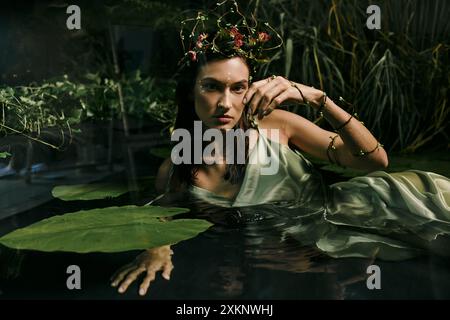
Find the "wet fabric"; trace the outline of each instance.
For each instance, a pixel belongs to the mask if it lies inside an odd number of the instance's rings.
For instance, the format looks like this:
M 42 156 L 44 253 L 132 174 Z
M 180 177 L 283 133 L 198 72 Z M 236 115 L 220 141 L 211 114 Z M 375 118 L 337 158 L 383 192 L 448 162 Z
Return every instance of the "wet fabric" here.
M 327 185 L 320 173 L 301 153 L 286 146 L 270 140 L 261 133 L 250 153 L 245 175 L 240 190 L 234 199 L 229 199 L 196 186 L 191 186 L 189 192 L 194 199 L 225 208 L 239 208 L 239 214 L 256 214 L 262 216 L 270 211 L 269 217 L 276 215 L 278 220 L 290 223 L 283 223 L 282 235 L 297 239 L 306 245 L 314 244 L 317 248 L 333 257 L 376 257 L 389 260 L 400 260 L 412 257 L 429 250 L 437 250 L 441 253 L 450 253 L 449 245 L 434 245 L 450 234 L 450 179 L 436 173 L 416 170 L 393 173 L 377 171 L 345 181 Z M 272 161 L 278 161 L 278 173 L 270 175 L 263 175 L 261 169 L 268 166 L 267 157 Z M 248 210 L 258 207 L 261 209 Z

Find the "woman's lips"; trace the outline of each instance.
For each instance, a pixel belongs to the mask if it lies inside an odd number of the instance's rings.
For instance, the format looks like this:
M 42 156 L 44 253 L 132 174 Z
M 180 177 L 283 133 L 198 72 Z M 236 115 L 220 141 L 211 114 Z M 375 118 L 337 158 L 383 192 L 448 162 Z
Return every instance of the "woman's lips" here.
M 231 122 L 233 120 L 230 118 L 224 117 L 220 117 L 216 119 L 218 120 L 218 122 L 226 124 L 227 123 Z
M 232 117 L 226 115 L 223 115 L 215 117 L 217 120 L 219 122 L 224 124 L 228 123 L 232 121 Z

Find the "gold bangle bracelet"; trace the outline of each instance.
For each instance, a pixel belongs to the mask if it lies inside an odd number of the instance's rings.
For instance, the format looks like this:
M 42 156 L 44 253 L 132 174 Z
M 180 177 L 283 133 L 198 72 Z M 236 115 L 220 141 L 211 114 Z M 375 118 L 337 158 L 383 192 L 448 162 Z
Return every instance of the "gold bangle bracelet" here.
M 346 167 L 342 166 L 338 159 L 337 154 L 337 149 L 334 145 L 335 139 L 340 135 L 338 134 L 333 137 L 330 136 L 331 141 L 327 149 L 327 156 L 331 164 L 336 164 L 344 169 Z M 336 161 L 333 161 L 330 154 L 330 150 L 333 150 L 334 154 L 334 160 Z
M 354 154 L 353 155 L 353 156 L 358 157 L 366 156 L 367 155 L 374 152 L 379 148 L 385 146 L 381 144 L 382 143 L 377 142 L 377 146 L 372 150 L 371 151 L 367 151 L 359 150 L 358 153 Z
M 310 102 L 304 97 L 303 93 L 299 87 L 292 81 L 290 81 L 292 87 L 296 88 L 299 92 L 302 99 L 302 102 L 307 105 L 310 106 Z
M 353 117 L 354 119 L 354 115 L 351 115 L 349 119 L 344 123 L 340 126 L 337 128 L 333 130 L 336 132 L 338 132 L 346 126 L 352 119 Z
M 324 109 L 326 104 L 327 96 L 326 92 L 324 91 L 323 90 L 323 95 L 322 102 L 318 110 L 319 115 L 322 119 L 324 117 L 323 112 Z
M 334 145 L 334 140 L 340 135 L 336 135 L 333 137 L 329 137 L 331 140 L 327 148 L 327 156 L 329 160 L 329 162 L 334 164 L 335 163 L 332 159 L 330 155 L 330 151 L 331 149 L 335 150 L 337 148 Z

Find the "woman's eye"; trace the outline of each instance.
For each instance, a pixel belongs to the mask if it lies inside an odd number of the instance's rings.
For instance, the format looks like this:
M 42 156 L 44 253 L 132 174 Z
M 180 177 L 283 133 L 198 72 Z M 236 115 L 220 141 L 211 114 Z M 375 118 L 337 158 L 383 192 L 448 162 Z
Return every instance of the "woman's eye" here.
M 237 86 L 239 87 L 235 87 L 233 90 L 238 93 L 241 93 L 245 91 L 247 89 L 243 86 Z

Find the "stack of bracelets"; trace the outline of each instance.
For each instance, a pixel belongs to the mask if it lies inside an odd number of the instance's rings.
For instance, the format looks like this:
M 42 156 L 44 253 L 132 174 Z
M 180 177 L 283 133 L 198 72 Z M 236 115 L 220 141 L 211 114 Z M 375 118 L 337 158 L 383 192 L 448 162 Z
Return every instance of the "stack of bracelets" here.
M 327 156 L 330 162 L 338 165 L 341 167 L 346 168 L 339 163 L 337 156 L 337 150 L 334 144 L 335 140 L 339 135 L 339 131 L 343 129 L 353 118 L 359 120 L 357 113 L 353 113 L 347 121 L 334 130 L 337 133 L 334 137 L 330 136 L 331 141 L 328 146 L 327 151 Z M 377 144 L 375 148 L 369 151 L 364 151 L 360 149 L 357 153 L 353 154 L 353 156 L 358 157 L 362 157 L 374 152 L 379 148 L 384 146 L 379 142 L 377 140 Z M 320 119 L 324 117 L 323 112 L 326 103 L 327 97 L 326 92 L 323 92 L 323 98 L 318 110 L 319 115 Z M 303 103 L 309 106 L 311 105 L 309 101 L 305 98 L 300 89 L 295 83 L 291 82 L 291 85 L 297 89 L 302 97 Z M 334 154 L 334 162 L 331 156 L 331 150 Z M 342 102 L 346 101 L 341 97 L 338 99 Z M 364 125 L 364 122 L 360 121 L 360 123 Z

